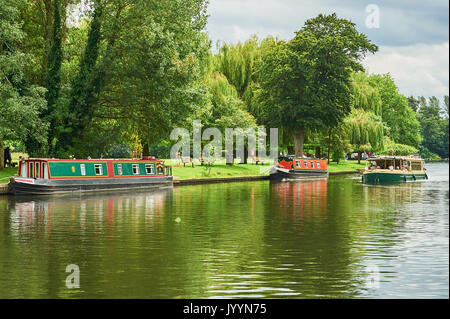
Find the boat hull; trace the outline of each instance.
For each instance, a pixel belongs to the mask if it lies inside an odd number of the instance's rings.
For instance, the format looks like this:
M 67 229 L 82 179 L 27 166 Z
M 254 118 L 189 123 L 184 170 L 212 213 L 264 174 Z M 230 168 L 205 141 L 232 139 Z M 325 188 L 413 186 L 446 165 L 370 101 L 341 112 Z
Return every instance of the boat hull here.
M 368 184 L 390 183 L 416 181 L 419 180 L 424 180 L 428 179 L 427 173 L 408 173 L 410 172 L 405 173 L 401 172 L 397 173 L 373 172 L 366 172 L 368 173 L 363 173 L 362 180 L 363 183 Z
M 165 188 L 173 186 L 173 176 L 160 176 L 162 177 L 142 178 L 110 178 L 90 180 L 55 180 L 20 178 L 11 178 L 9 185 L 9 193 L 16 195 L 46 195 L 68 193 L 102 192 L 151 188 Z
M 277 168 L 275 167 L 270 173 L 270 180 L 305 180 L 324 179 L 328 178 L 328 171 L 324 170 L 289 170 Z

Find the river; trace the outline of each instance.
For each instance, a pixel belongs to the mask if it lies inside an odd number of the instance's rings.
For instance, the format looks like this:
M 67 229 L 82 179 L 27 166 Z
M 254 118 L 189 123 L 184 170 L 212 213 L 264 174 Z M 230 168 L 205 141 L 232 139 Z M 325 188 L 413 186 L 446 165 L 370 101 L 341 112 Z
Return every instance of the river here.
M 449 298 L 449 163 L 431 163 L 426 165 L 430 179 L 426 181 L 385 186 L 362 185 L 358 175 L 334 176 L 322 181 L 275 183 L 264 181 L 175 187 L 161 191 L 50 197 L 0 197 L 0 298 Z M 68 265 L 77 265 L 80 277 L 79 287 L 67 288 Z

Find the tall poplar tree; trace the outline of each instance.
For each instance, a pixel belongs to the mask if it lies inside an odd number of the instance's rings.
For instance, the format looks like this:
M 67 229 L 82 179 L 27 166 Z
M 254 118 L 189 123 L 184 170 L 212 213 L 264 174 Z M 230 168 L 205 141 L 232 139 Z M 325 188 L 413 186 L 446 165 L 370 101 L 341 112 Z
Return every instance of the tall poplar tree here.
M 64 122 L 65 127 L 58 140 L 56 150 L 60 156 L 67 155 L 67 152 L 73 151 L 74 145 L 82 139 L 84 130 L 87 128 L 92 120 L 100 87 L 100 80 L 96 75 L 97 70 L 95 68 L 97 62 L 101 37 L 101 22 L 104 5 L 100 1 L 95 3 L 95 7 L 89 31 L 85 50 L 80 62 L 79 70 L 72 82 L 70 97 L 70 102 L 68 108 L 68 113 Z
M 50 125 L 49 127 L 48 138 L 49 153 L 52 154 L 53 150 L 52 149 L 53 141 L 55 137 L 55 129 L 58 109 L 57 108 L 59 95 L 61 87 L 61 66 L 63 57 L 62 44 L 61 12 L 60 0 L 54 0 L 53 28 L 51 45 L 48 58 L 48 70 L 45 81 L 47 92 L 46 96 L 47 102 L 47 109 L 43 112 L 43 116 L 47 119 Z

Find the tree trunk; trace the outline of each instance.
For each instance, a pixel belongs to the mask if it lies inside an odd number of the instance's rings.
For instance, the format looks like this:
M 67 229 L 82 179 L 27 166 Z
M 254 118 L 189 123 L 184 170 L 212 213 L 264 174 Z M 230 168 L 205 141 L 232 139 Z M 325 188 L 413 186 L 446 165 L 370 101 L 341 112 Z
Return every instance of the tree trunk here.
M 0 139 L 0 170 L 3 170 L 4 168 L 4 146 L 2 141 Z
M 303 130 L 299 130 L 295 132 L 294 131 L 293 138 L 294 138 L 295 154 L 296 157 L 302 157 L 303 155 L 303 148 L 305 131 Z
M 320 159 L 321 157 L 322 159 L 321 152 L 321 148 L 322 147 L 318 146 L 317 145 L 315 154 L 316 158 Z
M 241 158 L 241 160 L 240 164 L 247 164 L 249 149 L 248 151 L 248 146 L 246 145 L 244 145 L 244 151 L 243 158 Z
M 288 155 L 294 154 L 295 152 L 295 148 L 293 146 L 289 146 L 287 147 L 288 153 Z
M 149 149 L 149 145 L 148 143 L 144 143 L 143 146 L 143 152 L 142 156 L 144 157 L 146 156 L 150 156 Z
M 361 158 L 361 156 L 362 152 L 360 151 L 358 151 L 358 164 L 360 164 Z
M 329 129 L 328 145 L 327 158 L 327 163 L 330 164 L 330 155 L 331 139 L 331 129 Z

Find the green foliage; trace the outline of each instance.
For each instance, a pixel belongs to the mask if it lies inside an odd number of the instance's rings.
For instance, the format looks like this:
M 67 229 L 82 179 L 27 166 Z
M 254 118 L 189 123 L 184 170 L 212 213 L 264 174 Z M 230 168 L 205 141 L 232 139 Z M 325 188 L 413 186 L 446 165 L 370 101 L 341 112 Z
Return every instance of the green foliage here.
M 384 132 L 383 125 L 380 116 L 377 115 L 370 111 L 366 111 L 359 108 L 354 108 L 346 121 L 349 132 L 349 142 L 356 147 L 356 151 L 381 151 L 383 146 Z
M 111 158 L 115 159 L 124 158 L 131 158 L 132 156 L 132 151 L 130 145 L 123 143 L 121 144 L 115 144 L 111 145 L 107 151 L 105 153 L 103 157 L 106 158 Z
M 417 154 L 419 154 L 419 150 L 416 148 L 409 145 L 402 144 L 396 143 L 389 138 L 390 137 L 385 137 L 384 144 L 384 148 L 382 152 L 384 154 L 390 154 L 392 150 L 393 151 L 395 156 L 396 155 L 407 156 Z
M 239 97 L 235 87 L 230 84 L 225 76 L 216 72 L 212 74 L 209 83 L 209 90 L 211 98 L 211 102 L 212 106 L 210 115 L 206 122 L 209 127 L 215 127 L 221 129 L 224 134 L 224 128 L 234 128 L 238 127 L 243 128 L 255 128 L 257 127 L 255 118 L 245 110 L 245 105 Z
M 412 146 L 418 148 L 421 142 L 420 129 L 420 125 L 416 118 L 415 113 L 408 103 L 408 99 L 397 91 L 398 89 L 390 74 L 384 74 L 382 75 L 371 75 L 370 80 L 378 89 L 382 103 L 382 119 L 385 126 L 389 127 L 389 135 L 391 139 L 398 143 Z
M 360 60 L 369 52 L 374 52 L 378 49 L 366 37 L 355 29 L 355 24 L 345 19 L 340 19 L 334 14 L 328 16 L 320 14 L 317 18 L 308 20 L 303 28 L 297 32 L 296 37 L 288 42 L 273 40 L 263 53 L 261 61 L 257 63 L 257 76 L 260 86 L 258 100 L 264 110 L 264 124 L 268 125 L 281 126 L 294 134 L 297 155 L 302 152 L 304 132 L 306 129 L 313 130 L 321 130 L 330 127 L 336 127 L 350 111 L 351 103 L 351 87 L 350 78 L 351 72 L 363 70 Z
M 100 81 L 95 72 L 95 66 L 97 62 L 100 40 L 101 21 L 103 12 L 103 5 L 97 4 L 95 8 L 93 18 L 91 22 L 86 47 L 82 58 L 80 62 L 79 71 L 72 81 L 70 100 L 68 108 L 68 113 L 64 122 L 65 129 L 60 136 L 56 148 L 57 152 L 62 155 L 72 151 L 77 155 L 81 153 L 77 150 L 77 142 L 80 151 L 83 147 L 81 141 L 84 131 L 92 121 L 93 115 L 93 111 L 100 88 Z M 75 150 L 72 149 L 75 145 Z
M 449 119 L 440 117 L 443 115 L 441 111 L 439 100 L 435 97 L 431 97 L 428 104 L 423 98 L 419 98 L 422 102 L 417 115 L 420 125 L 421 133 L 423 137 L 422 148 L 421 150 L 424 155 L 428 155 L 430 152 L 438 155 L 443 158 L 449 158 Z
M 39 118 L 39 114 L 46 108 L 45 89 L 35 86 L 30 86 L 23 71 L 26 64 L 32 61 L 29 55 L 21 52 L 21 45 L 24 38 L 19 17 L 19 7 L 20 1 L 16 0 L 10 1 L 1 1 L 0 6 L 0 115 L 0 142 L 6 139 L 18 141 L 25 141 L 32 136 L 39 142 L 44 142 L 48 125 Z M 3 150 L 0 146 L 0 151 L 3 157 Z M 0 162 L 1 169 L 4 162 Z
M 117 0 L 108 2 L 105 8 L 103 35 L 105 40 L 98 69 L 104 80 L 100 94 L 98 106 L 94 108 L 95 117 L 113 119 L 125 123 L 124 129 L 137 135 L 145 144 L 157 142 L 167 137 L 173 128 L 187 126 L 186 119 L 206 104 L 206 88 L 202 81 L 207 64 L 209 41 L 203 32 L 206 22 L 206 1 L 202 0 L 154 0 L 148 1 L 138 0 L 127 3 Z
M 60 0 L 54 0 L 53 7 L 54 5 L 52 41 L 48 59 L 48 69 L 45 81 L 47 92 L 46 96 L 47 102 L 47 109 L 42 115 L 46 118 L 50 125 L 49 128 L 48 143 L 51 148 L 55 135 L 56 117 L 59 95 L 61 87 L 61 68 L 63 56 L 62 47 L 62 40 L 61 17 L 60 10 L 61 12 Z
M 353 95 L 353 106 L 356 108 L 360 108 L 367 111 L 371 111 L 375 114 L 381 116 L 382 114 L 382 102 L 379 90 L 373 82 L 369 78 L 364 72 L 354 72 L 351 76 Z
M 215 70 L 223 74 L 236 89 L 240 98 L 244 97 L 248 87 L 253 82 L 254 66 L 256 61 L 260 55 L 259 45 L 256 37 L 253 37 L 245 42 L 232 45 L 225 44 L 219 48 L 219 53 L 214 56 L 213 64 Z

